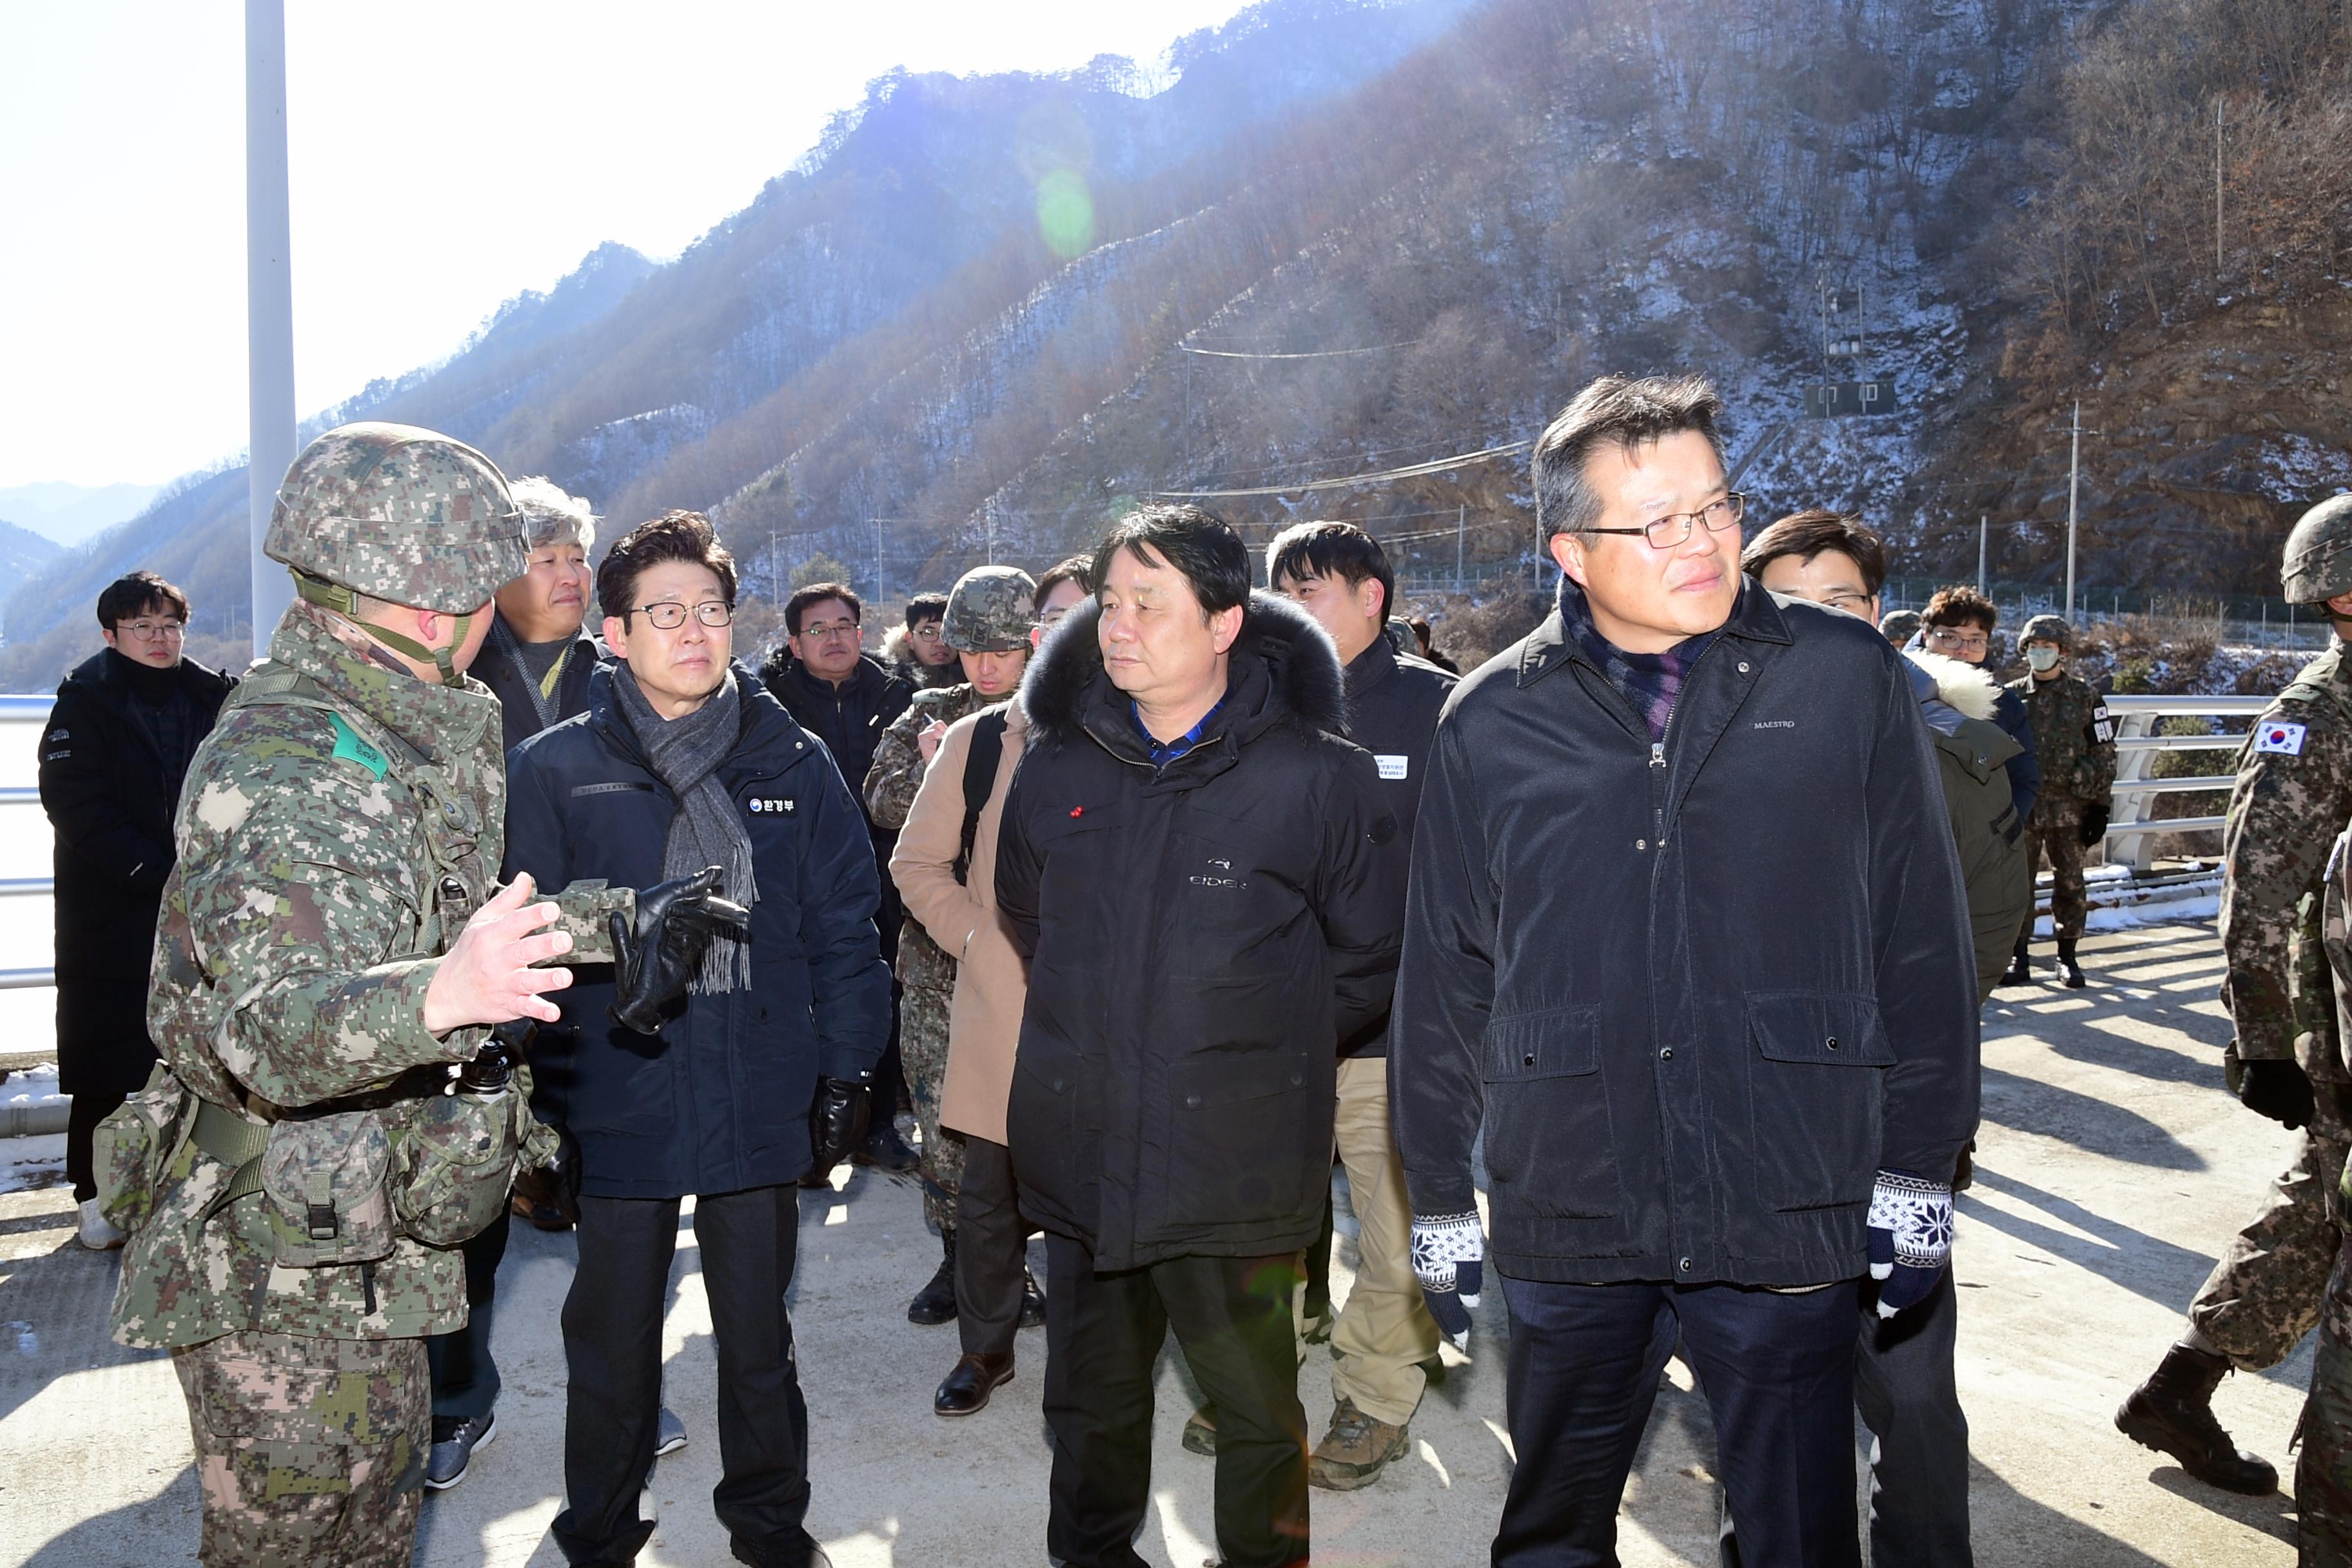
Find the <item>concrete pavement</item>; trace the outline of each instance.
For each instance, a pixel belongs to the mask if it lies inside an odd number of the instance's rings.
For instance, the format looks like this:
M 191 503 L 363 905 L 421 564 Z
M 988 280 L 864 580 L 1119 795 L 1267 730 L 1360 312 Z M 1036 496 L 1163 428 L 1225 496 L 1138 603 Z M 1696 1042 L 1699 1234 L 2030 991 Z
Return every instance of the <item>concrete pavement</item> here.
M 2047 984 L 1999 993 L 1986 1015 L 1985 1119 L 1975 1191 L 1961 1199 L 1959 1384 L 1972 1426 L 1976 1561 L 1987 1564 L 2276 1566 L 2294 1558 L 2291 1499 L 2239 1499 L 2205 1489 L 2112 1430 L 2112 1410 L 2183 1327 L 2182 1308 L 2284 1159 L 2291 1136 L 2239 1108 L 2220 1089 L 2219 1053 L 2230 1031 L 2213 993 L 2221 963 L 2210 925 L 2168 925 L 2085 940 L 2095 988 L 2072 994 Z M 981 1415 L 951 1424 L 929 1414 L 929 1391 L 956 1357 L 953 1330 L 910 1327 L 903 1308 L 939 1258 L 913 1189 L 859 1172 L 840 1191 L 805 1194 L 793 1307 L 815 1455 L 812 1526 L 840 1566 L 1042 1564 L 1047 1452 L 1038 1409 L 1043 1331 L 1023 1333 L 1019 1374 Z M 59 1568 L 156 1568 L 194 1561 L 197 1512 L 184 1405 L 164 1360 L 112 1347 L 102 1328 L 116 1263 L 74 1246 L 68 1194 L 52 1188 L 0 1195 L 0 1561 Z M 519 1228 L 502 1276 L 496 1344 L 506 1381 L 498 1436 L 463 1487 L 427 1500 L 417 1563 L 558 1565 L 546 1527 L 559 1507 L 563 1368 L 556 1316 L 573 1273 L 570 1240 Z M 1317 1562 L 1336 1566 L 1482 1564 L 1512 1463 L 1504 1423 L 1501 1298 L 1489 1291 L 1467 1360 L 1454 1356 L 1412 1425 L 1413 1453 L 1370 1490 L 1314 1496 Z M 709 1325 L 688 1221 L 683 1229 L 667 1332 L 667 1402 L 686 1418 L 693 1442 L 658 1467 L 661 1521 L 643 1563 L 714 1565 L 730 1560 L 708 1499 L 719 1475 Z M 1711 1563 L 1716 1509 L 1706 1407 L 1679 1363 L 1671 1366 L 1621 1515 L 1621 1552 L 1627 1564 Z M 1192 1568 L 1213 1556 L 1210 1461 L 1181 1452 L 1177 1436 L 1193 1396 L 1173 1351 L 1161 1362 L 1153 1505 L 1137 1550 L 1151 1563 Z M 2241 1441 L 2292 1472 L 2286 1448 L 2310 1366 L 2308 1344 L 2279 1370 L 2227 1381 L 2216 1405 Z M 1315 1349 L 1301 1373 L 1301 1392 L 1318 1434 L 1330 1408 L 1328 1356 Z M 1334 1289 L 1345 1290 L 1349 1244 L 1343 1241 Z

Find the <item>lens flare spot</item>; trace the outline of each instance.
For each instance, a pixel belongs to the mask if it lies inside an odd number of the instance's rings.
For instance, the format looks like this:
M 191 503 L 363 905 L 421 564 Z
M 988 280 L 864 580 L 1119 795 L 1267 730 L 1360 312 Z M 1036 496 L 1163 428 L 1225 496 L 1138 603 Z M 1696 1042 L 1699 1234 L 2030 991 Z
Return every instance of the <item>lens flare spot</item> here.
M 1075 258 L 1093 247 L 1095 224 L 1091 200 L 1083 176 L 1066 168 L 1045 174 L 1037 184 L 1036 206 L 1041 237 L 1055 255 L 1065 259 Z

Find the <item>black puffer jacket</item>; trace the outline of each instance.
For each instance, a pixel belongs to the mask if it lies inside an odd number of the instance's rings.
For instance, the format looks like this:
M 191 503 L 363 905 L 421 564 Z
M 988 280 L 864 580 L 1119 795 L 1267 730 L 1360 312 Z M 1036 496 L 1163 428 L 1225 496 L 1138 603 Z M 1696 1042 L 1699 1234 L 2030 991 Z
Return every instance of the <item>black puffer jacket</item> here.
M 569 1124 L 582 1145 L 583 1190 L 593 1196 L 651 1198 L 724 1193 L 796 1181 L 811 1165 L 809 1111 L 819 1076 L 855 1077 L 873 1068 L 887 1037 L 891 988 L 873 923 L 879 890 L 859 807 L 827 755 L 740 664 L 734 673 L 743 709 L 739 741 L 718 775 L 744 815 L 759 896 L 751 919 L 751 988 L 687 997 L 657 1039 L 616 1026 L 606 1015 L 615 993 L 609 964 L 583 968 L 572 987 L 555 994 L 563 1019 L 534 1056 L 538 1110 Z M 530 738 L 511 754 L 505 876 L 528 870 L 542 889 L 591 878 L 642 889 L 661 880 L 667 828 L 677 806 L 616 707 L 610 665 L 594 671 L 587 712 Z
M 1882 1166 L 1948 1181 L 1978 1116 L 1978 1021 L 1969 921 L 1937 768 L 1906 662 L 1864 620 L 1765 592 L 1748 579 L 1726 626 L 1688 669 L 1662 744 L 1587 656 L 1564 616 L 1586 614 L 1579 588 L 1529 637 L 1465 679 L 1447 705 L 1421 808 L 1390 1059 L 1394 1127 L 1416 1215 L 1436 1218 L 1472 1211 L 1471 1151 L 1484 1123 L 1492 1255 L 1501 1274 L 1540 1280 L 1803 1285 L 1853 1279 L 1864 1272 L 1866 1209 Z
M 67 1093 L 100 1096 L 137 1091 L 157 1058 L 146 1025 L 147 984 L 162 893 L 175 858 L 172 826 L 185 771 L 196 743 L 210 731 L 234 679 L 185 658 L 161 681 L 110 648 L 78 666 L 61 685 L 41 744 L 38 777 L 42 803 L 56 830 L 54 898 L 59 1085 Z M 171 687 L 183 749 L 171 768 L 151 732 L 156 716 L 136 712 L 133 679 Z
M 1076 609 L 1047 641 L 1022 689 L 1032 737 L 1004 806 L 997 861 L 998 903 L 1032 964 L 1007 1126 L 1025 1214 L 1045 1227 L 1085 1241 L 1104 1270 L 1137 1268 L 1186 1254 L 1262 1257 L 1303 1247 L 1318 1231 L 1331 1163 L 1337 1043 L 1387 1007 L 1400 939 L 1399 858 L 1381 852 L 1397 835 L 1370 755 L 1342 739 L 1342 677 L 1327 635 L 1287 602 L 1255 594 L 1233 651 L 1228 694 L 1196 748 L 1155 772 L 1129 700 L 1103 673 L 1093 605 Z

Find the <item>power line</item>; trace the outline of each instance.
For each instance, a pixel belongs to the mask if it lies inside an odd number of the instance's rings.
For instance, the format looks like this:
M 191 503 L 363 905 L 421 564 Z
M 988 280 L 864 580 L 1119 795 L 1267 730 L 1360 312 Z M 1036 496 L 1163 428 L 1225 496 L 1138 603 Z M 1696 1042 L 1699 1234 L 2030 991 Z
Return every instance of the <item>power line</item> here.
M 1422 340 L 1412 340 L 1401 342 L 1332 350 L 1283 353 L 1234 351 L 1196 347 L 1181 342 L 1176 345 L 1181 352 L 1202 356 L 1246 360 L 1306 360 L 1376 353 L 1416 345 Z
M 1282 485 L 1249 488 L 1155 492 L 1155 499 L 1187 500 L 1276 496 L 1343 489 L 1397 479 L 1435 474 L 1526 451 L 1533 443 L 1522 440 L 1427 462 L 1361 475 Z

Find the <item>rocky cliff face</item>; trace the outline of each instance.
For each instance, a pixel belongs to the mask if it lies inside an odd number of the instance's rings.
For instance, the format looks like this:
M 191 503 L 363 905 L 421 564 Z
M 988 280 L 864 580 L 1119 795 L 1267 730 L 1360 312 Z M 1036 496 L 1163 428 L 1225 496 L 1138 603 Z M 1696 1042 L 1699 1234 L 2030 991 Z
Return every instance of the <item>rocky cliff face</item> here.
M 1172 86 L 1108 60 L 1065 78 L 883 78 L 808 158 L 671 265 L 603 252 L 543 301 L 519 301 L 450 363 L 380 386 L 346 410 L 440 426 L 598 500 L 616 528 L 677 505 L 709 510 L 759 584 L 822 554 L 891 597 L 989 559 L 1056 559 L 1139 496 L 1202 493 L 1255 539 L 1300 516 L 1359 519 L 1413 573 L 1515 580 L 1536 554 L 1523 458 L 1438 461 L 1526 441 L 1575 387 L 1601 372 L 1705 370 L 1726 390 L 1731 447 L 1764 517 L 1817 503 L 1855 510 L 1891 534 L 1908 574 L 1973 570 L 1979 513 L 2002 523 L 1997 574 L 2043 579 L 2063 572 L 2066 408 L 2085 406 L 2084 581 L 2222 592 L 2259 587 L 2291 513 L 2351 478 L 2341 396 L 2352 308 L 2326 267 L 2249 262 L 2244 299 L 2192 310 L 2196 279 L 2126 251 L 2113 189 L 2081 187 L 2103 92 L 2182 109 L 2221 80 L 2206 54 L 2112 45 L 2143 22 L 2179 34 L 2288 0 L 1737 0 L 1271 1 L 1178 50 Z M 20 686 L 66 664 L 67 634 L 26 644 L 127 561 L 196 574 L 199 602 L 231 618 L 244 593 L 241 474 L 196 482 L 16 597 L 0 683 Z M 1860 378 L 1892 383 L 1898 411 L 1869 420 L 1804 420 L 1806 386 Z M 2038 242 L 2061 198 L 2074 205 L 2057 268 Z M 2352 247 L 2352 204 L 2321 202 L 2320 229 Z

